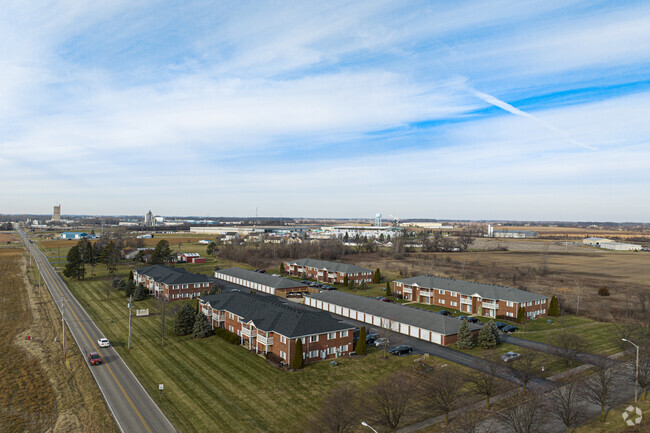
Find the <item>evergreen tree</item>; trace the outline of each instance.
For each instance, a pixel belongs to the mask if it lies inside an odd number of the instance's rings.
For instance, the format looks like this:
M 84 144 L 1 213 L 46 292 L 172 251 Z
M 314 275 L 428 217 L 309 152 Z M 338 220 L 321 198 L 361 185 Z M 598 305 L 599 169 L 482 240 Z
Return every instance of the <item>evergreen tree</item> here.
M 118 280 L 117 289 L 121 291 L 125 291 L 127 287 L 127 282 L 122 279 Z
M 480 329 L 478 336 L 478 343 L 482 348 L 489 349 L 497 346 L 500 343 L 497 339 L 497 333 L 495 333 L 496 327 L 493 321 L 491 321 Z
M 284 274 L 285 272 L 285 268 L 284 263 L 281 263 L 279 267 L 280 274 Z
M 67 262 L 64 269 L 63 273 L 65 277 L 70 278 L 75 278 L 79 280 L 83 279 L 85 275 L 85 267 L 84 269 L 79 247 L 74 245 L 69 251 L 67 255 Z
M 380 283 L 381 279 L 380 269 L 378 268 L 377 268 L 374 274 L 373 284 L 374 283 Z
M 295 345 L 295 350 L 294 355 L 292 359 L 291 364 L 292 369 L 297 370 L 302 369 L 304 365 L 303 355 L 302 342 L 300 338 L 297 338 Z
M 127 298 L 133 295 L 135 291 L 136 286 L 134 281 L 132 280 L 128 282 L 125 290 L 125 294 Z
M 178 311 L 174 330 L 175 334 L 180 336 L 189 334 L 193 332 L 193 330 L 196 318 L 197 317 L 194 310 L 189 302 L 183 305 Z
M 474 339 L 472 337 L 467 321 L 463 320 L 460 326 L 458 333 L 458 337 L 456 345 L 460 349 L 472 349 L 475 345 Z
M 117 262 L 119 253 L 118 249 L 115 245 L 115 243 L 111 240 L 103 249 L 100 256 L 100 261 L 105 264 L 110 275 L 114 275 L 117 269 Z
M 520 306 L 517 315 L 517 320 L 516 318 L 517 323 L 524 324 L 526 321 L 526 312 L 524 307 L 522 306 Z
M 349 286 L 349 282 L 347 274 L 344 275 L 343 284 L 345 286 Z
M 199 312 L 195 317 L 194 325 L 192 330 L 192 334 L 193 338 L 205 338 L 213 334 L 213 331 L 209 320 L 207 316 Z
M 359 339 L 355 348 L 355 352 L 359 355 L 365 355 L 366 353 L 366 330 L 365 326 L 362 326 L 359 333 Z
M 216 243 L 213 241 L 214 242 L 210 242 L 210 243 L 207 247 L 206 251 L 207 255 L 211 255 L 209 256 L 215 255 L 218 250 Z
M 140 301 L 145 299 L 147 294 L 143 285 L 142 284 L 138 284 L 135 289 L 133 295 L 133 300 L 136 301 Z
M 133 271 L 132 269 L 129 273 L 128 281 L 130 282 L 134 280 L 134 276 Z
M 172 253 L 168 241 L 163 239 L 164 240 L 159 241 L 154 249 L 152 253 L 151 260 L 152 264 L 163 264 L 170 257 Z
M 392 295 L 391 288 L 390 289 L 390 284 L 387 280 L 386 284 L 386 288 L 385 292 L 387 297 Z
M 551 316 L 559 316 L 560 312 L 559 311 L 559 302 L 556 296 L 552 296 L 552 297 L 549 303 L 548 311 L 548 315 Z
M 114 278 L 112 281 L 112 287 L 114 288 L 118 288 L 119 282 L 121 281 L 120 278 Z

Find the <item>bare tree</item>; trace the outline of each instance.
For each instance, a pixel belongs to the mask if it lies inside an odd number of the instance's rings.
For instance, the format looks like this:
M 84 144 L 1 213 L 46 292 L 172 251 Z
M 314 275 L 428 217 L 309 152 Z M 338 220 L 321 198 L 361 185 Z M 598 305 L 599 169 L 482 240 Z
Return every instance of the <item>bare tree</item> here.
M 569 370 L 579 365 L 578 354 L 585 348 L 585 342 L 581 337 L 573 333 L 567 331 L 563 331 L 554 335 L 550 342 L 558 348 L 557 355 L 561 357 L 569 375 Z
M 628 343 L 624 342 L 623 339 L 630 340 L 634 341 L 635 337 L 636 337 L 639 330 L 638 324 L 630 320 L 622 320 L 624 321 L 618 320 L 614 320 L 616 332 L 614 337 L 621 350 L 625 350 L 628 349 Z
M 396 430 L 402 418 L 412 406 L 412 403 L 415 397 L 415 390 L 417 386 L 417 381 L 410 371 L 399 370 L 382 380 L 369 391 L 369 399 L 372 403 L 373 414 L 377 416 L 378 421 L 392 429 Z
M 638 376 L 638 383 L 642 390 L 643 394 L 643 399 L 646 400 L 647 394 L 647 388 L 649 384 L 650 380 L 650 348 L 647 346 L 650 341 L 646 341 L 641 348 L 639 353 Z
M 492 431 L 495 422 L 493 418 L 488 417 L 486 411 L 482 409 L 475 409 L 463 413 L 463 415 L 450 423 L 449 430 L 452 433 L 489 433 Z
M 457 368 L 451 367 L 437 370 L 429 375 L 424 384 L 423 391 L 425 397 L 434 409 L 444 412 L 446 424 L 449 420 L 449 414 L 455 407 L 457 402 L 462 396 L 462 388 L 465 382 L 464 376 Z
M 359 420 L 360 399 L 358 397 L 358 392 L 357 387 L 349 383 L 343 383 L 337 388 L 329 392 L 324 399 L 322 407 L 316 414 L 311 422 L 311 431 L 314 433 L 350 433 L 356 430 Z
M 539 355 L 535 351 L 527 349 L 527 350 L 522 351 L 520 358 L 510 362 L 510 370 L 512 374 L 519 382 L 523 386 L 522 393 L 526 392 L 528 383 L 533 379 L 540 370 L 539 359 Z
M 532 394 L 527 395 L 520 395 L 510 399 L 506 403 L 507 407 L 496 415 L 496 418 L 510 431 L 514 433 L 533 433 L 538 432 L 540 428 L 544 423 L 544 411 L 539 396 Z
M 579 385 L 575 382 L 570 382 L 569 384 L 553 390 L 552 393 L 550 412 L 564 424 L 566 428 L 566 433 L 570 433 L 573 429 L 585 420 L 585 410 L 583 401 L 580 399 L 581 394 Z
M 481 362 L 480 369 L 471 370 L 465 379 L 472 385 L 476 392 L 486 397 L 486 407 L 490 409 L 490 399 L 502 389 L 502 382 L 497 378 L 497 373 L 501 366 L 497 363 L 498 355 L 495 355 L 493 360 L 489 358 Z
M 166 313 L 167 307 L 169 303 L 168 299 L 161 293 L 157 300 L 159 312 L 161 313 L 161 345 L 164 346 L 165 340 L 165 323 Z
M 646 315 L 648 310 L 648 306 L 650 305 L 650 293 L 647 292 L 647 290 L 639 290 L 635 293 L 637 300 L 637 304 L 642 315 Z
M 608 360 L 603 360 L 594 366 L 594 374 L 585 379 L 582 383 L 581 391 L 584 395 L 585 399 L 594 404 L 600 406 L 600 421 L 604 422 L 606 417 L 607 411 L 609 407 L 612 403 L 614 398 L 613 393 L 614 382 L 618 374 L 617 368 L 612 366 Z
M 581 301 L 587 293 L 587 289 L 581 282 L 576 280 L 574 283 L 575 287 L 574 292 L 576 303 L 576 315 L 579 315 Z

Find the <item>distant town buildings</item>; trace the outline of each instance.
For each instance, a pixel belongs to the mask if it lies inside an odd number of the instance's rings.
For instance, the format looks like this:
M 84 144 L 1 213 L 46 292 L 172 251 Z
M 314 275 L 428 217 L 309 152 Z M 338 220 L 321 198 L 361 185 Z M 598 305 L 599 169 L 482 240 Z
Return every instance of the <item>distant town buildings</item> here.
M 87 233 L 83 232 L 62 232 L 60 236 L 61 239 L 72 240 L 76 240 L 84 238 L 88 238 L 89 236 Z
M 488 224 L 487 233 L 487 237 L 494 238 L 503 238 L 526 239 L 530 239 L 539 238 L 539 233 L 532 231 L 506 230 L 494 230 L 493 226 Z
M 59 204 L 60 205 L 55 205 L 53 208 L 53 212 L 52 221 L 55 222 L 60 222 L 61 220 L 61 205 Z
M 642 246 L 638 244 L 625 243 L 616 241 L 610 239 L 597 237 L 589 237 L 584 239 L 583 240 L 583 244 L 586 245 L 593 246 L 605 249 L 617 251 L 638 251 L 642 249 Z
M 150 209 L 145 215 L 144 218 L 144 225 L 147 226 L 152 226 L 153 224 L 153 215 Z

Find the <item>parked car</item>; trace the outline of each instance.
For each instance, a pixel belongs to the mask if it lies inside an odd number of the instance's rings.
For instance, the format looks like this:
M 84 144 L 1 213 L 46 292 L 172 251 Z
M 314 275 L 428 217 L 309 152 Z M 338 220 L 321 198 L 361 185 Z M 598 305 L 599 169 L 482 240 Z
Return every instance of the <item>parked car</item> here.
M 413 350 L 411 346 L 405 345 L 400 345 L 390 350 L 390 353 L 394 355 L 399 355 L 408 354 L 412 353 Z
M 386 299 L 386 298 L 382 296 L 378 296 L 374 299 L 382 301 L 385 299 Z
M 470 323 L 479 323 L 479 320 L 475 317 L 467 317 L 466 320 Z
M 375 340 L 374 345 L 379 348 L 383 348 L 382 349 L 388 346 L 389 344 L 389 340 L 386 338 L 379 338 Z
M 505 333 L 513 333 L 517 331 L 518 329 L 518 327 L 513 325 L 507 325 L 502 328 L 501 331 Z
M 102 357 L 96 352 L 91 352 L 90 354 L 89 352 L 88 358 L 89 362 L 91 365 L 102 364 Z
M 305 280 L 301 280 L 300 283 L 305 285 L 309 285 L 310 283 L 310 282 Z
M 377 339 L 379 338 L 379 334 L 373 333 L 371 333 L 366 335 L 366 343 L 369 344 L 374 344 Z
M 498 330 L 502 330 L 506 325 L 507 327 L 507 323 L 503 322 L 495 322 L 495 325 Z
M 331 290 L 338 290 L 335 287 L 326 285 L 323 285 L 323 289 L 326 290 L 330 291 Z
M 458 318 L 457 316 L 458 320 L 466 320 L 469 318 L 466 316 L 458 316 Z
M 436 313 L 442 315 L 446 316 L 450 316 L 450 312 L 446 310 L 441 310 Z
M 383 302 L 394 302 L 389 298 L 384 298 L 380 300 Z
M 109 347 L 110 345 L 110 343 L 108 339 L 104 337 L 101 338 L 97 340 L 99 347 Z
M 520 358 L 522 356 L 518 353 L 514 352 L 507 352 L 501 356 L 501 360 L 504 362 L 508 362 L 513 361 Z
M 315 282 L 311 282 L 310 281 L 309 286 L 314 287 L 319 287 L 320 285 L 320 284 Z

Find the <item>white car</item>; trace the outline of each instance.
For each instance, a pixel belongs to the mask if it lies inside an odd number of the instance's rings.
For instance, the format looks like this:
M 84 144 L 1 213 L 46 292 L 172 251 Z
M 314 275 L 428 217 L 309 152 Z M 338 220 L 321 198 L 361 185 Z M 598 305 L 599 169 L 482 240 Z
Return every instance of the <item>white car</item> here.
M 110 345 L 110 343 L 108 339 L 103 337 L 97 341 L 99 346 L 102 347 L 109 347 Z
M 508 362 L 516 360 L 522 357 L 521 356 L 519 353 L 513 352 L 507 352 L 501 356 L 501 360 L 504 362 Z

